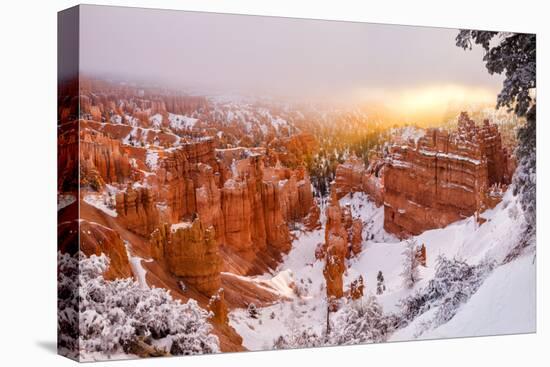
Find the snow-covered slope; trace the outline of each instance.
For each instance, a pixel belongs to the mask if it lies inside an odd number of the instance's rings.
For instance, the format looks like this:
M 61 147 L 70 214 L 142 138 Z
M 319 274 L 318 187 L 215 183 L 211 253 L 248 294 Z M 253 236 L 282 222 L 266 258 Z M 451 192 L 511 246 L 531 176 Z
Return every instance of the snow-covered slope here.
M 411 290 L 403 286 L 402 270 L 404 243 L 383 230 L 383 208 L 378 208 L 363 194 L 348 195 L 340 200 L 341 205 L 350 205 L 354 217 L 360 218 L 364 222 L 363 249 L 359 256 L 348 261 L 344 281 L 345 289 L 349 289 L 349 284 L 361 274 L 365 281 L 364 300 L 374 295 L 386 314 L 398 315 L 401 311 L 398 305 L 401 300 L 424 289 L 436 273 L 436 260 L 440 254 L 448 259 L 459 259 L 472 266 L 484 262 L 494 262 L 496 266 L 469 300 L 459 305 L 455 315 L 447 322 L 441 325 L 432 321 L 437 311 L 437 305 L 394 332 L 388 340 L 408 340 L 419 338 L 457 337 L 531 332 L 535 331 L 535 280 L 534 249 L 529 250 L 520 257 L 505 264 L 504 259 L 520 241 L 524 219 L 516 198 L 509 189 L 503 199 L 494 209 L 486 211 L 481 215 L 487 221 L 480 225 L 471 217 L 450 225 L 445 228 L 427 231 L 413 238 L 419 245 L 425 244 L 427 252 L 427 266 L 420 268 L 420 279 Z M 324 241 L 324 229 L 308 232 L 296 231 L 292 249 L 274 274 L 266 274 L 258 278 L 269 280 L 280 272 L 285 272 L 285 283 L 295 290 L 291 300 L 260 309 L 258 318 L 251 318 L 246 310 L 235 310 L 229 314 L 231 324 L 243 338 L 244 346 L 252 350 L 270 349 L 277 337 L 309 329 L 320 335 L 325 331 L 326 322 L 325 280 L 322 273 L 324 262 L 315 259 L 315 248 Z M 385 278 L 386 292 L 376 296 L 377 275 L 381 270 Z
M 489 276 L 478 290 L 449 322 L 426 334 L 423 338 L 440 338 L 506 334 L 535 332 L 536 326 L 536 267 L 533 254 L 529 254 L 521 257 L 514 261 L 499 267 Z

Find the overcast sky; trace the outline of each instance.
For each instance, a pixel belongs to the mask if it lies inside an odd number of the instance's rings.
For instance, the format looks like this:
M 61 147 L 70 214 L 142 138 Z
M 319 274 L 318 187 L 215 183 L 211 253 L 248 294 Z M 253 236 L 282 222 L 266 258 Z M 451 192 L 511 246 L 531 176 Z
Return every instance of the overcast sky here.
M 221 91 L 229 93 L 257 93 L 288 96 L 315 96 L 346 95 L 360 91 L 367 96 L 370 91 L 408 89 L 448 85 L 487 91 L 496 96 L 502 79 L 488 74 L 482 61 L 482 51 L 478 48 L 467 52 L 455 46 L 456 29 L 450 29 L 267 17 L 234 15 L 115 7 L 83 6 L 81 10 L 81 72 L 153 81 L 179 86 Z

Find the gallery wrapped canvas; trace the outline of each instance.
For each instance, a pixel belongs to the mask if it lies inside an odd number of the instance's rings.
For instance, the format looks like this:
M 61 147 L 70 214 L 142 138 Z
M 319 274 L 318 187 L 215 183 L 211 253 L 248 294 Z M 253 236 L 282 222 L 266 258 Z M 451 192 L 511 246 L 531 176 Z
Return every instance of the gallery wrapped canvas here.
M 83 361 L 282 349 L 535 332 L 536 309 L 536 36 L 528 34 L 132 8 L 81 5 L 58 13 L 58 350 L 61 355 Z

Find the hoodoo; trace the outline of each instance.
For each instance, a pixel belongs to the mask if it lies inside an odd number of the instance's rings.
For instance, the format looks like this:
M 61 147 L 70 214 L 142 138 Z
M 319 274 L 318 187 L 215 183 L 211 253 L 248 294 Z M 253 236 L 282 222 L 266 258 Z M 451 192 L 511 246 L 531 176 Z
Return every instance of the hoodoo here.
M 348 235 L 346 230 L 342 221 L 342 211 L 339 204 L 335 190 L 331 195 L 330 203 L 326 210 L 325 244 L 324 248 L 325 252 L 325 264 L 323 272 L 326 282 L 326 291 L 328 299 L 340 299 L 343 295 L 343 274 L 345 270 L 345 263 L 348 246 Z

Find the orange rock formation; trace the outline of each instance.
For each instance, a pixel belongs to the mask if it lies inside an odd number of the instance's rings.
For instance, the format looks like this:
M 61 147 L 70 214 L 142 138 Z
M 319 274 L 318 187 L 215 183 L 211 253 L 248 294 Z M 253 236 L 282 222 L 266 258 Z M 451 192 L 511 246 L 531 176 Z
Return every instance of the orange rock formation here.
M 328 299 L 340 299 L 343 295 L 343 274 L 345 270 L 345 261 L 348 248 L 348 234 L 342 222 L 342 212 L 335 191 L 331 195 L 330 203 L 326 210 L 325 247 L 325 265 L 323 272 L 326 282 L 326 290 Z
M 412 141 L 405 145 L 395 145 L 391 147 L 384 171 L 384 225 L 385 229 L 402 237 L 412 234 L 417 235 L 428 229 L 444 227 L 450 223 L 483 211 L 486 207 L 484 198 L 493 184 L 509 184 L 511 175 L 507 168 L 508 153 L 502 146 L 500 134 L 496 125 L 491 125 L 486 120 L 482 126 L 478 126 L 464 113 L 459 116 L 457 132 L 449 132 L 437 129 L 429 129 L 416 145 Z

